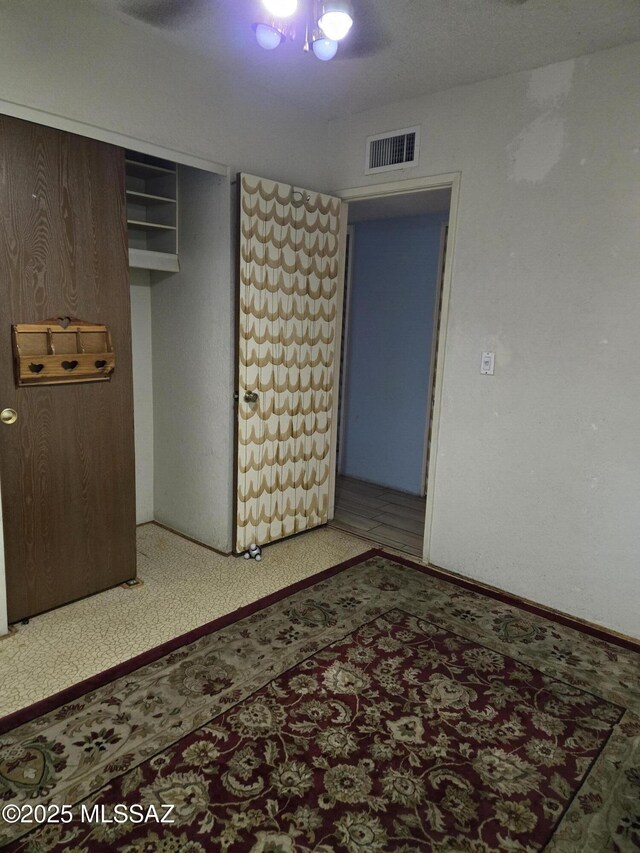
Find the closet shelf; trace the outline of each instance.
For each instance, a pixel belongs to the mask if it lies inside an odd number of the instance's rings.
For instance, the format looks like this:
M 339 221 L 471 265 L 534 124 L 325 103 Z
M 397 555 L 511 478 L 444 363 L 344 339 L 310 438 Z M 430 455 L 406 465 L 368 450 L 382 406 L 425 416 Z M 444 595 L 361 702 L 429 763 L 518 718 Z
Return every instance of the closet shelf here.
M 134 248 L 129 248 L 129 267 L 167 272 L 178 272 L 180 268 L 179 265 L 179 259 L 177 254 Z
M 170 231 L 176 231 L 176 226 L 159 224 L 152 222 L 133 220 L 127 219 L 127 225 L 132 228 L 147 229 Z
M 162 271 L 178 271 L 178 182 L 177 167 L 175 163 L 135 152 L 127 152 L 125 162 L 127 226 L 130 255 L 130 266 Z
M 146 178 L 163 175 L 175 175 L 176 171 L 175 169 L 168 168 L 146 163 L 131 159 L 125 159 L 126 174 L 135 177 Z
M 133 202 L 138 201 L 143 204 L 147 205 L 168 203 L 169 204 L 177 204 L 177 200 L 173 198 L 162 196 L 131 190 L 126 191 L 127 198 Z

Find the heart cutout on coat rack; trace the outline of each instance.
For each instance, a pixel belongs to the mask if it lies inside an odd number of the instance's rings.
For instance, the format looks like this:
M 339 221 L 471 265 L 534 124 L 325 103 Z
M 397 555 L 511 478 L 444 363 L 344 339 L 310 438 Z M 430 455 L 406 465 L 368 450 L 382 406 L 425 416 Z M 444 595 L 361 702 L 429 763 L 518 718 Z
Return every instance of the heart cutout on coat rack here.
M 95 361 L 95 367 L 99 369 L 103 368 L 107 365 L 107 361 L 105 360 L 100 359 Z
M 35 363 L 30 363 L 29 366 L 29 370 L 33 373 L 39 373 L 43 370 L 44 366 L 43 364 Z
M 74 360 L 70 361 L 63 361 L 62 363 L 62 367 L 66 370 L 70 371 L 75 369 L 78 365 L 78 361 L 77 360 Z
M 56 319 L 58 319 L 58 323 L 61 327 L 65 329 L 69 326 L 71 322 L 71 318 L 67 317 L 60 317 Z

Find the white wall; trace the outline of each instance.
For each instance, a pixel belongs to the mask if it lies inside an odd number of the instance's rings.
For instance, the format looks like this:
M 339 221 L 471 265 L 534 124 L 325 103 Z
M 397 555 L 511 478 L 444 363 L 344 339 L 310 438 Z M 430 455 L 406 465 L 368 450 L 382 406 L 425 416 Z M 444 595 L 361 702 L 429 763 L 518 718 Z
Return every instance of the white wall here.
M 155 460 L 154 503 L 156 520 L 224 552 L 231 551 L 234 454 L 233 444 L 234 302 L 235 277 L 232 273 L 231 204 L 229 183 L 223 177 L 185 167 L 179 169 L 179 217 L 180 273 L 164 275 L 154 272 L 151 293 L 153 337 L 153 391 Z
M 152 332 L 150 272 L 139 269 L 130 269 L 130 276 L 134 413 L 136 470 L 136 520 L 139 525 L 154 519 L 153 487 L 154 479 L 154 441 L 152 370 Z
M 327 125 L 316 117 L 311 107 L 307 112 L 258 88 L 225 76 L 225 68 L 217 67 L 197 53 L 189 53 L 160 29 L 143 28 L 129 19 L 107 14 L 86 0 L 7 0 L 1 3 L 0 52 L 0 98 L 9 103 L 26 106 L 200 157 L 270 178 L 321 188 L 324 181 L 324 136 Z M 50 123 L 43 114 L 42 123 Z
M 637 433 L 640 420 L 640 297 L 638 293 L 640 189 L 639 43 L 525 73 L 521 73 L 360 114 L 331 124 L 333 186 L 340 188 L 382 182 L 384 177 L 363 176 L 363 152 L 367 134 L 422 124 L 420 166 L 401 174 L 406 178 L 460 171 L 462 176 L 443 387 L 443 400 L 434 497 L 431 562 L 640 638 L 640 452 Z M 495 377 L 479 375 L 481 351 L 496 351 Z

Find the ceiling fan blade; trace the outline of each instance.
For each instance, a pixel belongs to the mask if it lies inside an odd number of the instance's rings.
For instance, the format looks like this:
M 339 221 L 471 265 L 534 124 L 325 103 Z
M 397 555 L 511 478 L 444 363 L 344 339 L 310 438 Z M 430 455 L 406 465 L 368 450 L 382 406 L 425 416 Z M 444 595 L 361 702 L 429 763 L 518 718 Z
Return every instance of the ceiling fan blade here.
M 163 28 L 171 28 L 180 26 L 192 20 L 202 13 L 206 7 L 208 0 L 121 0 L 120 5 L 121 11 L 130 16 L 156 27 Z

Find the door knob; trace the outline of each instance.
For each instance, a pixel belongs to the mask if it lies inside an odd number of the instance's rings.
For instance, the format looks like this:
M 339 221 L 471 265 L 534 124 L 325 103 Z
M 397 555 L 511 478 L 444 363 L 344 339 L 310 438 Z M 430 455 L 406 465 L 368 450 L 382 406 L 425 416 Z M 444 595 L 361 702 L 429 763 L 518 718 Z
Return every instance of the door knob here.
M 10 408 L 5 408 L 0 414 L 0 420 L 5 424 L 10 425 L 16 422 L 18 415 L 14 409 Z
M 258 394 L 255 392 L 246 391 L 244 395 L 244 401 L 250 403 L 254 403 L 258 401 Z

